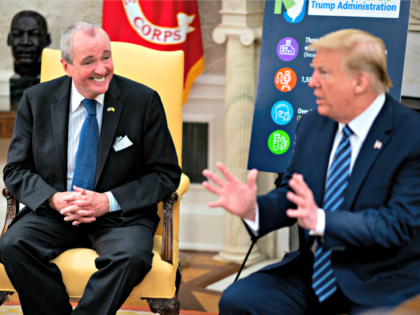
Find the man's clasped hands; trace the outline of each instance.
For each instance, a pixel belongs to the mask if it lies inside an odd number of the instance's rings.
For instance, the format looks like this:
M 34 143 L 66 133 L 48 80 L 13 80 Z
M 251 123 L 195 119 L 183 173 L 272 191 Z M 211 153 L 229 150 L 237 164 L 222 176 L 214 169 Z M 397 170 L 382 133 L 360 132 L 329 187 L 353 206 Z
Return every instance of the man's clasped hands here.
M 103 193 L 99 193 L 74 186 L 73 185 L 74 191 L 58 192 L 51 196 L 49 200 L 49 206 L 62 214 L 65 221 L 73 221 L 72 225 L 77 225 L 81 223 L 90 223 L 96 220 L 96 218 L 101 216 L 109 212 L 109 201 L 107 195 Z

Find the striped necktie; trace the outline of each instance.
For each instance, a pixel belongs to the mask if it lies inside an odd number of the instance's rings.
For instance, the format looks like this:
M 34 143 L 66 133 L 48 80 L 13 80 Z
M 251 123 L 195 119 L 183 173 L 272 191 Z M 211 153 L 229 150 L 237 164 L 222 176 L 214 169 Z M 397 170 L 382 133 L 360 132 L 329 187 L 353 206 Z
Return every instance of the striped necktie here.
M 96 100 L 83 99 L 82 103 L 88 111 L 88 115 L 83 124 L 80 136 L 73 179 L 72 188 L 75 186 L 89 190 L 94 190 L 98 151 L 99 141 L 99 128 L 96 116 Z
M 327 178 L 324 201 L 324 211 L 335 211 L 342 203 L 344 199 L 344 194 L 347 187 L 350 173 L 351 153 L 351 147 L 349 138 L 354 132 L 346 125 L 343 130 L 343 134 L 333 159 Z M 333 294 L 337 288 L 336 278 L 335 278 L 331 264 L 331 250 L 324 249 L 318 241 L 315 249 L 312 282 L 312 286 L 318 298 L 321 303 Z

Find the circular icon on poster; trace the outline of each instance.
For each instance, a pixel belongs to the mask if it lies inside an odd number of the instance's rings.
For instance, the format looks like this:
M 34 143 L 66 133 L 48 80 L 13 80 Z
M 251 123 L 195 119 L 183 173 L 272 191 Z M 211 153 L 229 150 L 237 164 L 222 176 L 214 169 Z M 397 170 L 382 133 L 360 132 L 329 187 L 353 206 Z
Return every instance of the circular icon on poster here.
M 274 104 L 271 111 L 271 116 L 274 122 L 279 125 L 284 125 L 288 123 L 292 120 L 293 116 L 293 108 L 289 102 L 283 100 Z
M 277 46 L 277 54 L 280 59 L 287 62 L 292 61 L 297 55 L 299 51 L 299 47 L 297 42 L 294 38 L 288 37 L 286 37 L 281 40 L 280 41 Z
M 277 155 L 280 155 L 286 152 L 290 146 L 290 138 L 286 132 L 282 130 L 275 130 L 269 137 L 268 142 L 268 146 L 271 152 Z
M 276 74 L 274 80 L 275 85 L 279 91 L 284 92 L 288 92 L 292 90 L 295 86 L 297 82 L 297 77 L 295 73 L 292 69 L 288 68 L 281 68 Z

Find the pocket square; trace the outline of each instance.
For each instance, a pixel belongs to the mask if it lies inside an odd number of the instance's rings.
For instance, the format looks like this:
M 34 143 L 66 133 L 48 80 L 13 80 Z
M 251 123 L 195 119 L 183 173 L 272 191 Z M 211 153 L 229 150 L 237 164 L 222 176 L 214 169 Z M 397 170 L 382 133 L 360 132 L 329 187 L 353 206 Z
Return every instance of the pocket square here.
M 123 137 L 119 136 L 121 137 L 117 137 L 114 143 L 114 145 L 113 147 L 116 152 L 120 151 L 133 145 L 132 141 L 126 136 Z

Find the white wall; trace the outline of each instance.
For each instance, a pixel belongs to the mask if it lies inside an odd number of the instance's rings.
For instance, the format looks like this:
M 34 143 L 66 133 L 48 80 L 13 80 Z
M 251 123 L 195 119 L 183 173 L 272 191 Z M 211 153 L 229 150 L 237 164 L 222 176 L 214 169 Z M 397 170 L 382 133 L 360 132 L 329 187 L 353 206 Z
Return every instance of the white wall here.
M 207 207 L 208 202 L 216 199 L 215 196 L 208 192 L 199 184 L 191 184 L 190 191 L 182 197 L 180 211 L 180 248 L 192 250 L 206 250 L 217 251 L 221 250 L 224 234 L 224 211 L 221 209 L 215 209 Z M 191 89 L 188 101 L 184 106 L 183 111 L 183 120 L 190 122 L 207 122 L 209 125 L 209 148 L 208 165 L 210 170 L 216 171 L 215 165 L 217 161 L 224 162 L 224 108 L 225 76 L 216 75 L 201 75 L 195 82 Z

